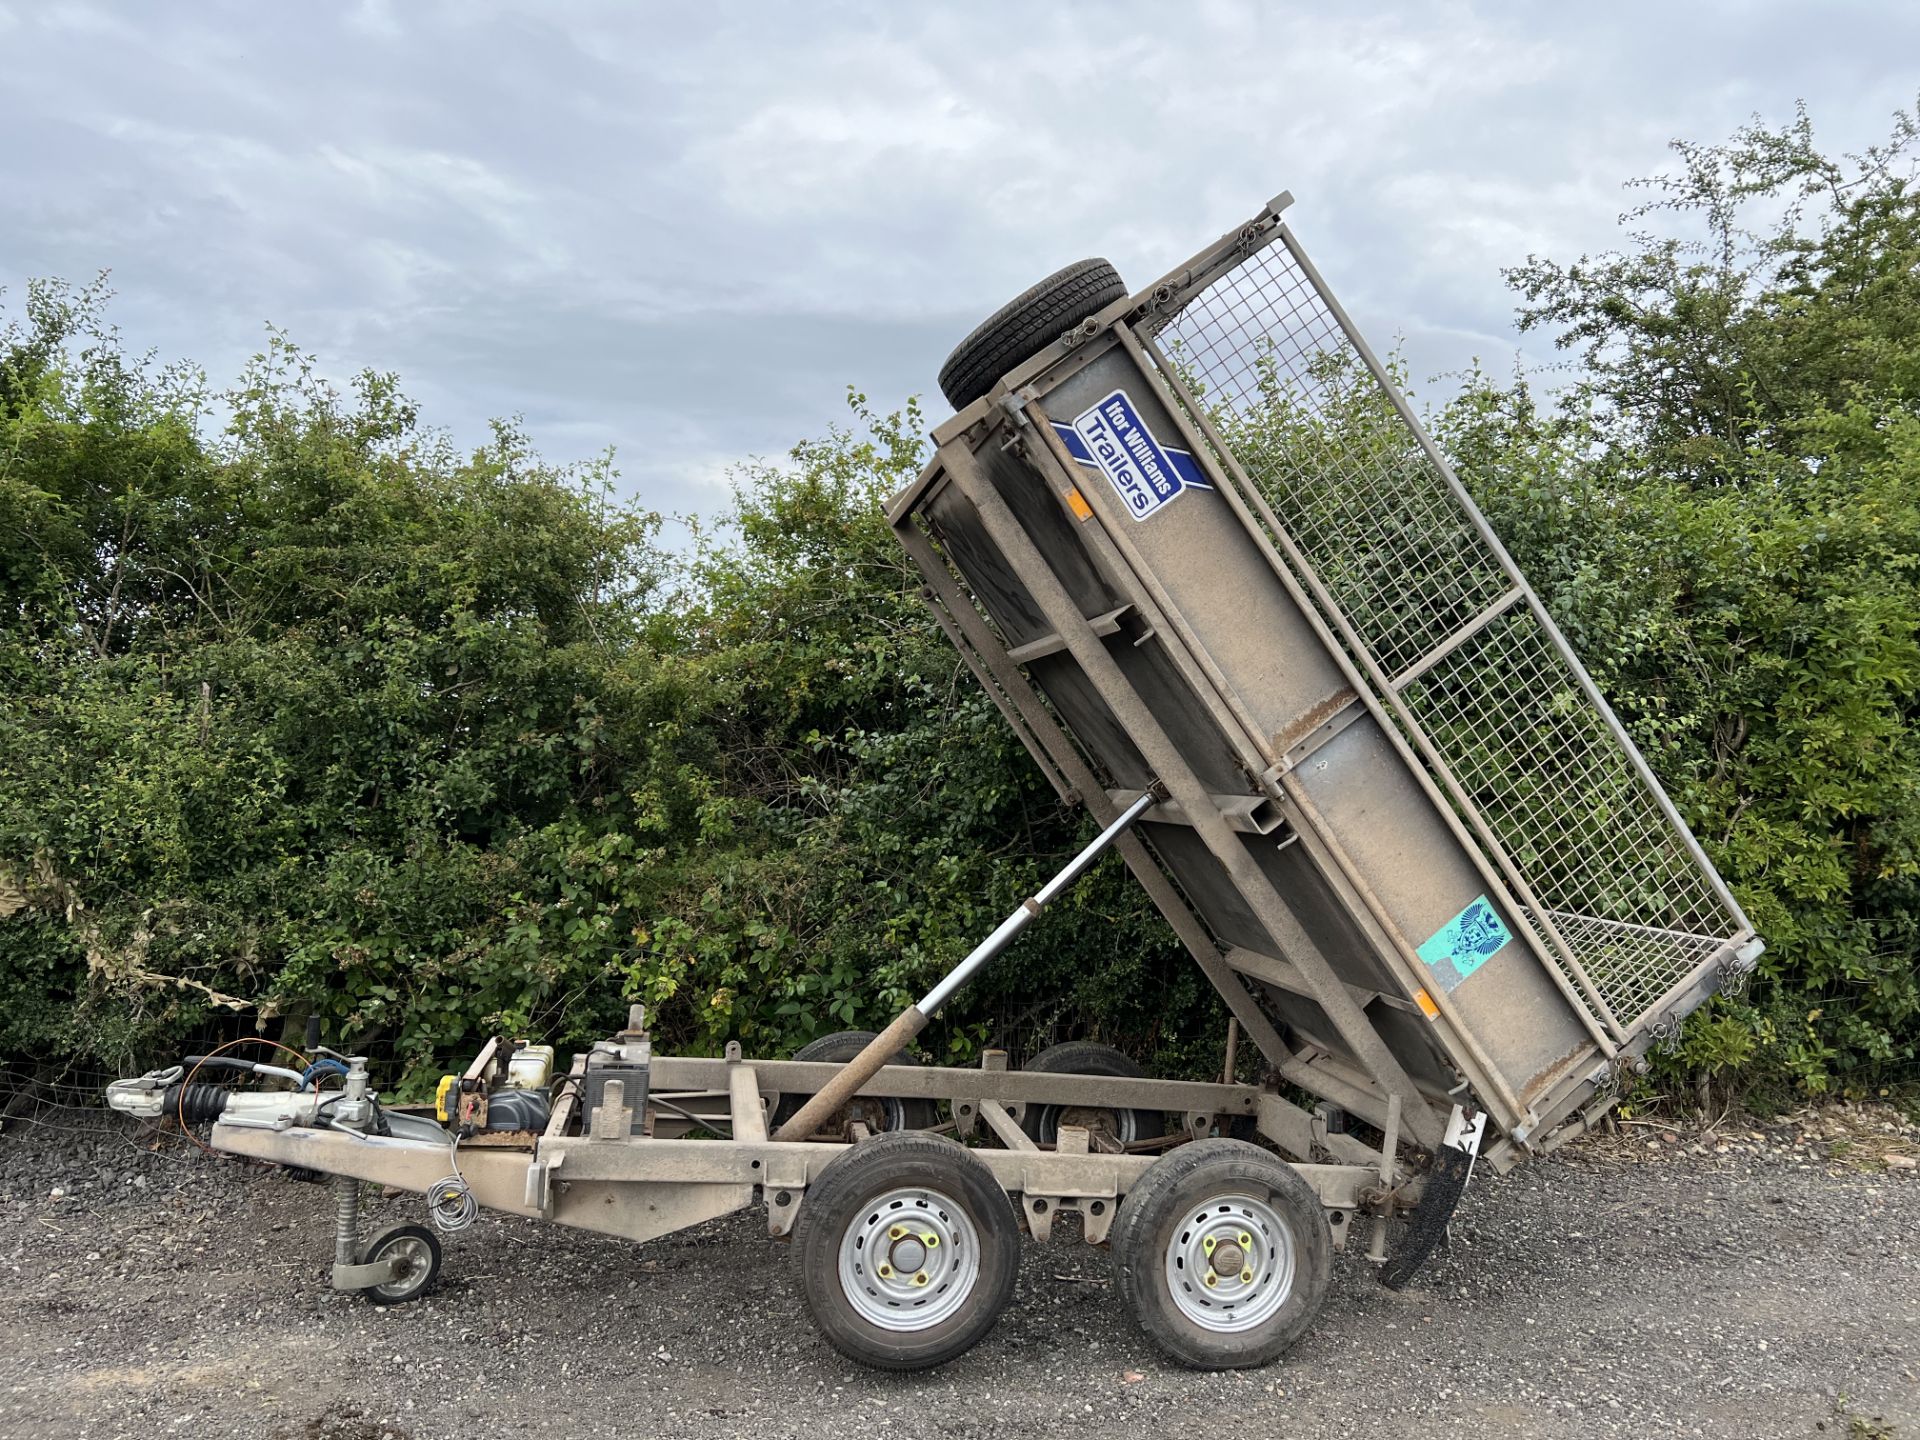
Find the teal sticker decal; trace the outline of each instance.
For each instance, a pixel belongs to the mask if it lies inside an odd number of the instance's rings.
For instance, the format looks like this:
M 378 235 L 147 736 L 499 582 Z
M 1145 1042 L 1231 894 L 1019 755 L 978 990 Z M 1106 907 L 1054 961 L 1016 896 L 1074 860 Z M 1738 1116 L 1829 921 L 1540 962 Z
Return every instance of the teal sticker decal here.
M 1434 983 L 1444 992 L 1450 992 L 1511 940 L 1511 934 L 1487 898 L 1483 895 L 1477 898 L 1419 947 L 1416 954 L 1432 969 Z

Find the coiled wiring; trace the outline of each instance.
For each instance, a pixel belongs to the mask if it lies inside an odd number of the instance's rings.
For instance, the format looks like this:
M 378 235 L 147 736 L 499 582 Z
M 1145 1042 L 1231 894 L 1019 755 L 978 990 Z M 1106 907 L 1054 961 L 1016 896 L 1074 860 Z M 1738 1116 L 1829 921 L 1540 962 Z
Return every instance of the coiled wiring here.
M 452 1233 L 466 1228 L 477 1218 L 480 1207 L 458 1167 L 457 1152 L 460 1137 L 456 1133 L 450 1145 L 451 1175 L 434 1183 L 428 1191 L 428 1215 L 435 1227 L 445 1233 Z

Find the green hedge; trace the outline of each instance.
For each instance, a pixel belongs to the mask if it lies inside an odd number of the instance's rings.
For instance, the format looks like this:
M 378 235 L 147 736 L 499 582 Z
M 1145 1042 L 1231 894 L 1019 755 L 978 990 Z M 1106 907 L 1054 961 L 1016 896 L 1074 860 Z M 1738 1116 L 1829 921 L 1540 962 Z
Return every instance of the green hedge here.
M 881 415 L 851 395 L 853 422 L 774 465 L 742 466 L 734 512 L 687 550 L 661 547 L 658 517 L 620 499 L 609 464 L 552 468 L 509 426 L 469 455 L 423 427 L 391 377 L 368 373 L 339 395 L 279 338 L 229 392 L 128 357 L 105 324 L 103 292 L 39 284 L 0 337 L 0 1047 L 7 1055 L 135 1065 L 236 1006 L 386 1049 L 418 1088 L 441 1061 L 496 1028 L 569 1042 L 602 1032 L 638 997 L 669 1046 L 787 1051 L 824 1030 L 881 1023 L 983 934 L 1083 837 L 923 611 L 879 507 L 924 459 L 917 408 Z M 1920 676 L 1920 211 L 1894 163 L 1915 127 L 1856 163 L 1821 157 L 1804 123 L 1680 151 L 1681 164 L 1620 254 L 1515 270 L 1525 324 L 1553 327 L 1581 356 L 1579 379 L 1552 397 L 1476 374 L 1436 419 L 1437 432 L 1772 944 L 1759 984 L 1692 1023 L 1683 1065 L 1808 1090 L 1867 1090 L 1912 1076 L 1919 1021 L 1920 748 L 1913 731 Z M 953 1055 L 1091 1032 L 1188 1074 L 1217 1067 L 1223 1011 L 1112 861 L 1030 932 L 930 1038 Z M 1788 221 L 1750 234 L 1742 218 L 1754 208 Z

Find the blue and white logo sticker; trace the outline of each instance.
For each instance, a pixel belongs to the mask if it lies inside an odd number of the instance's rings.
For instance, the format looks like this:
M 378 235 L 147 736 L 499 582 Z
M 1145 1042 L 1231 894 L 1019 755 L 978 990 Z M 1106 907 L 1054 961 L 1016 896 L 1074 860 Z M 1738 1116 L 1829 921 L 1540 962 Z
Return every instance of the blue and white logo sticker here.
M 1512 935 L 1486 897 L 1481 895 L 1417 948 L 1417 954 L 1433 971 L 1433 981 L 1443 993 L 1450 992 L 1512 940 Z
M 1211 490 L 1191 452 L 1158 443 L 1123 389 L 1116 389 L 1067 425 L 1056 422 L 1054 427 L 1071 455 L 1079 463 L 1102 471 L 1136 522 L 1149 518 L 1189 488 Z

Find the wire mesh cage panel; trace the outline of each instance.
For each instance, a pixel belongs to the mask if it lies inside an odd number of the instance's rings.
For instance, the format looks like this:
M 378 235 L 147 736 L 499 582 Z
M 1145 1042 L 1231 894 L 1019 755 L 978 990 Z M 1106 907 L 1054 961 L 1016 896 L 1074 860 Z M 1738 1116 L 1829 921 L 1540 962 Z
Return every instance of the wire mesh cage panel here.
M 1537 904 L 1523 913 L 1545 951 L 1577 982 L 1596 1018 L 1620 1034 L 1653 1022 L 1661 1002 L 1747 927 L 1564 644 L 1458 483 L 1440 462 L 1386 373 L 1358 341 L 1283 225 L 1260 246 L 1151 326 L 1154 345 L 1269 512 L 1285 554 L 1470 826 Z

